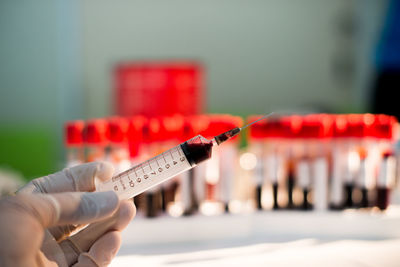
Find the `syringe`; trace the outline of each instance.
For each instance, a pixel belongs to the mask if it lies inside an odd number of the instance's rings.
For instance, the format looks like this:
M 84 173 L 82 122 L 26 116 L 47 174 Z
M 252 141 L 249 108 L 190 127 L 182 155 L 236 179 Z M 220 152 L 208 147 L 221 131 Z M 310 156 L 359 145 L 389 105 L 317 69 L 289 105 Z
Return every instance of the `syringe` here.
M 97 191 L 115 191 L 118 195 L 120 199 L 128 199 L 138 195 L 143 192 L 177 175 L 194 167 L 200 163 L 211 158 L 212 154 L 212 146 L 219 145 L 240 133 L 244 129 L 257 122 L 271 115 L 271 113 L 255 121 L 240 128 L 238 127 L 216 136 L 211 141 L 200 135 L 194 137 L 152 158 L 129 169 L 111 178 L 109 181 L 96 185 Z

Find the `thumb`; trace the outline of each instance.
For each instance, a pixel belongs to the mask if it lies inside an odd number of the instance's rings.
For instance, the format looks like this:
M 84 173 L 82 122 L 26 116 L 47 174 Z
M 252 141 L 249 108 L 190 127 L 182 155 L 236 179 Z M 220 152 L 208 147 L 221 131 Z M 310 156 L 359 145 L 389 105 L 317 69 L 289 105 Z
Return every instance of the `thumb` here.
M 96 192 L 90 193 L 74 192 L 51 194 L 22 194 L 15 197 L 14 202 L 17 208 L 24 210 L 26 214 L 32 216 L 45 228 L 58 225 L 71 224 L 84 224 L 108 217 L 115 211 L 116 211 L 119 205 L 119 199 L 115 192 L 111 191 L 105 192 Z

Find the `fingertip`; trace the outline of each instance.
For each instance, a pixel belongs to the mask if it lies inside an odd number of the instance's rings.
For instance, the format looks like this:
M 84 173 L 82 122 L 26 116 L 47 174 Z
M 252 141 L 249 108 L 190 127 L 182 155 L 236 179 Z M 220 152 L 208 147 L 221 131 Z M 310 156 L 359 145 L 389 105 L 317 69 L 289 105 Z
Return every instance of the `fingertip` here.
M 135 217 L 136 213 L 136 207 L 133 202 L 134 201 L 129 200 L 125 200 L 121 202 L 120 207 L 120 217 L 125 218 L 126 218 L 126 220 L 130 221 Z
M 117 253 L 121 245 L 122 241 L 121 232 L 119 231 L 112 231 L 110 232 L 109 232 L 103 237 L 108 240 L 107 241 L 108 249 L 113 252 L 112 254 L 113 258 Z
M 101 213 L 105 214 L 109 214 L 113 212 L 118 208 L 120 200 L 119 199 L 118 195 L 113 191 L 106 191 L 102 192 L 86 193 L 84 194 L 90 197 L 88 198 L 92 198 L 94 202 L 98 205 L 99 211 Z
M 72 167 L 64 169 L 63 172 L 66 178 L 67 183 L 71 184 L 72 188 L 67 190 L 64 187 L 64 191 L 95 191 L 97 184 L 102 183 L 108 180 L 113 176 L 114 168 L 111 163 L 103 162 L 89 162 Z
M 119 231 L 110 231 L 105 234 L 98 239 L 92 246 L 89 251 L 91 255 L 97 258 L 100 256 L 95 254 L 100 254 L 99 252 L 103 252 L 101 254 L 108 253 L 110 258 L 109 257 L 110 262 L 111 260 L 117 253 L 121 245 L 122 241 L 121 232 Z
M 117 231 L 112 231 L 105 234 L 96 241 L 90 248 L 89 252 L 80 254 L 78 261 L 74 266 L 108 266 L 117 253 L 121 245 L 121 233 Z
M 128 200 L 125 200 L 121 202 L 118 210 L 118 214 L 116 214 L 117 218 L 116 222 L 112 230 L 116 230 L 120 231 L 127 227 L 127 226 L 134 217 L 136 214 L 136 208 L 133 202 Z
M 86 223 L 91 222 L 111 216 L 119 207 L 119 199 L 116 193 L 112 191 L 107 191 L 103 192 L 72 193 L 62 193 L 53 195 L 58 204 L 60 212 L 60 223 Z
M 110 263 L 117 253 L 120 247 L 122 242 L 121 233 L 118 231 L 112 231 L 107 233 L 95 242 L 89 251 L 89 254 L 95 258 L 97 263 L 101 266 L 106 266 Z
M 118 231 L 112 231 L 107 233 L 101 237 L 93 244 L 88 253 L 99 266 L 108 266 L 119 251 L 122 242 L 121 233 Z
M 95 180 L 96 178 L 99 179 L 101 181 L 106 181 L 110 179 L 114 173 L 114 168 L 112 164 L 108 162 L 100 161 L 102 162 L 97 162 L 96 170 L 95 175 Z

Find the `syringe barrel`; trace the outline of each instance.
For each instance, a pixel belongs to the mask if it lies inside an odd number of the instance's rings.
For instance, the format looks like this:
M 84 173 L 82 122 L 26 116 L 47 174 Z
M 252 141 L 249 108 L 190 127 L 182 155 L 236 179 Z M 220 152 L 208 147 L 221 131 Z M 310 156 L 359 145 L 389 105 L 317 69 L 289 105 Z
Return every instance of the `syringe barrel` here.
M 118 195 L 120 199 L 129 199 L 177 175 L 194 167 L 199 163 L 211 157 L 212 142 L 199 135 L 156 156 L 121 173 L 111 178 L 109 181 L 96 185 L 96 191 L 115 191 Z
M 185 142 L 180 145 L 187 158 L 191 165 L 196 165 L 210 158 L 211 159 L 213 142 L 207 139 L 200 135 L 197 136 Z

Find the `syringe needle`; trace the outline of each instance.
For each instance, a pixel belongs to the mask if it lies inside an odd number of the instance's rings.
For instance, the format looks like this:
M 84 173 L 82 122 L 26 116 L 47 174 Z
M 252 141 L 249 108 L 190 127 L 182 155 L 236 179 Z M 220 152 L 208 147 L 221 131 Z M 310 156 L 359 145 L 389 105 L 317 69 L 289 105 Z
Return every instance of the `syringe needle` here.
M 274 112 L 270 112 L 272 113 L 267 114 L 260 118 L 240 128 L 240 130 L 242 130 L 262 120 L 274 114 Z
M 214 138 L 217 144 L 218 145 L 235 136 L 241 132 L 242 130 L 259 121 L 266 118 L 271 115 L 273 114 L 273 112 L 265 115 L 261 118 L 248 124 L 241 128 L 237 127 L 230 130 L 226 132 L 216 136 Z

